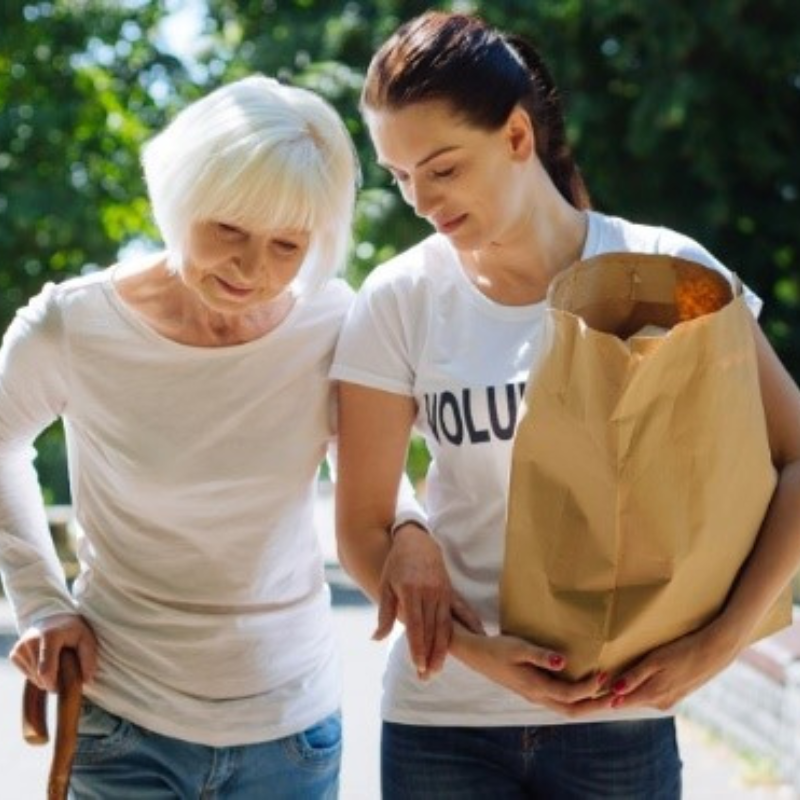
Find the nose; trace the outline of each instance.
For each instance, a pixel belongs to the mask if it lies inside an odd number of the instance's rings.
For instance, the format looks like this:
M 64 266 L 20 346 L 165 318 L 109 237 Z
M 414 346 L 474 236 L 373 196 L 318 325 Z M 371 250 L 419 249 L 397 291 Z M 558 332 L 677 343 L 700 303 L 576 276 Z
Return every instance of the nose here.
M 251 235 L 246 247 L 243 247 L 236 262 L 237 268 L 242 277 L 248 279 L 252 279 L 262 271 L 267 268 L 267 242 L 259 236 Z
M 412 207 L 416 215 L 421 218 L 427 218 L 436 205 L 436 193 L 434 188 L 429 185 L 425 186 L 422 181 L 415 181 L 412 177 L 405 186 L 405 199 Z

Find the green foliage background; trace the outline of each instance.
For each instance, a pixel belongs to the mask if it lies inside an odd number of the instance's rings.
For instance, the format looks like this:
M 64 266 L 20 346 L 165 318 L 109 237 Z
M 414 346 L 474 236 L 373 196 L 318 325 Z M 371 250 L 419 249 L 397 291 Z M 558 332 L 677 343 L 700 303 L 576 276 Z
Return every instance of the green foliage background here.
M 318 90 L 341 111 L 358 146 L 364 173 L 349 278 L 357 285 L 374 265 L 424 234 L 426 227 L 403 206 L 374 161 L 356 105 L 363 72 L 373 50 L 397 24 L 432 5 L 411 0 L 210 0 L 200 8 L 199 28 L 190 38 L 191 60 L 177 58 L 164 35 L 164 21 L 190 4 L 165 0 L 14 2 L 0 4 L 0 325 L 4 330 L 15 310 L 44 283 L 111 263 L 131 243 L 157 240 L 142 187 L 137 148 L 179 107 L 216 85 L 257 70 Z M 765 300 L 764 328 L 795 378 L 800 378 L 800 278 L 798 274 L 800 160 L 797 155 L 800 107 L 800 18 L 794 0 L 719 0 L 704 4 L 689 0 L 510 0 L 432 4 L 479 12 L 501 27 L 528 35 L 543 51 L 564 94 L 571 139 L 598 209 L 637 220 L 667 225 L 694 236 L 745 279 Z M 43 439 L 38 465 L 48 500 L 68 502 L 58 428 Z

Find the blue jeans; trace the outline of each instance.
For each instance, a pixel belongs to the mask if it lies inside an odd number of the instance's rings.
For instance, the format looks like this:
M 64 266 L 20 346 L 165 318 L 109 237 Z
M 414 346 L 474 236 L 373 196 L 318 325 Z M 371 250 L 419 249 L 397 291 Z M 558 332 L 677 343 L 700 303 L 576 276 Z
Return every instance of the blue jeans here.
M 555 800 L 675 800 L 681 796 L 681 763 L 677 748 L 674 721 L 669 718 L 655 720 L 585 723 L 548 726 L 482 728 L 419 726 L 384 723 L 382 745 L 382 778 L 383 800 L 424 800 L 519 800 L 535 798 Z
M 79 726 L 79 734 L 70 787 L 70 800 L 200 800 L 257 800 L 261 798 L 280 800 L 333 800 L 337 797 L 341 754 L 341 720 L 338 711 L 300 734 L 258 744 L 218 748 L 196 744 L 154 733 L 107 712 L 85 699 Z

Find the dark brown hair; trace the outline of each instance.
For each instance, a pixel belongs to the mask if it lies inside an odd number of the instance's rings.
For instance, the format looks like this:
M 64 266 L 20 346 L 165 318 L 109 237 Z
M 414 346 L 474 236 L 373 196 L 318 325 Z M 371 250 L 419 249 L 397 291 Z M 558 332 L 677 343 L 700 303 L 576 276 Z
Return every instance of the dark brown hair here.
M 361 99 L 362 109 L 396 110 L 417 102 L 440 100 L 447 102 L 453 110 L 470 124 L 485 130 L 497 130 L 504 124 L 517 103 L 527 112 L 533 125 L 538 156 L 560 193 L 577 209 L 589 208 L 591 204 L 588 192 L 567 140 L 561 100 L 551 75 L 536 49 L 521 37 L 502 34 L 475 15 L 430 11 L 400 26 L 376 53 L 369 66 Z

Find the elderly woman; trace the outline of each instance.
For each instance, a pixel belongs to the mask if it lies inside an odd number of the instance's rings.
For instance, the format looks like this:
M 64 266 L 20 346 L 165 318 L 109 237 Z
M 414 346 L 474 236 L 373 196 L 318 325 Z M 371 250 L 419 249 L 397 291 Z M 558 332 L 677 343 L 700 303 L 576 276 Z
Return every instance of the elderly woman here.
M 144 148 L 143 161 L 152 208 L 167 249 L 48 287 L 16 316 L 5 337 L 0 363 L 0 565 L 22 634 L 11 659 L 35 684 L 54 690 L 61 648 L 76 649 L 86 684 L 72 784 L 74 797 L 260 797 L 335 797 L 340 759 L 339 668 L 313 509 L 318 469 L 334 436 L 328 370 L 339 328 L 353 292 L 334 276 L 347 254 L 358 167 L 347 131 L 333 109 L 315 94 L 254 75 L 218 89 L 187 108 Z M 70 595 L 53 549 L 32 461 L 34 439 L 59 416 L 65 423 L 72 494 L 79 527 L 80 574 Z

